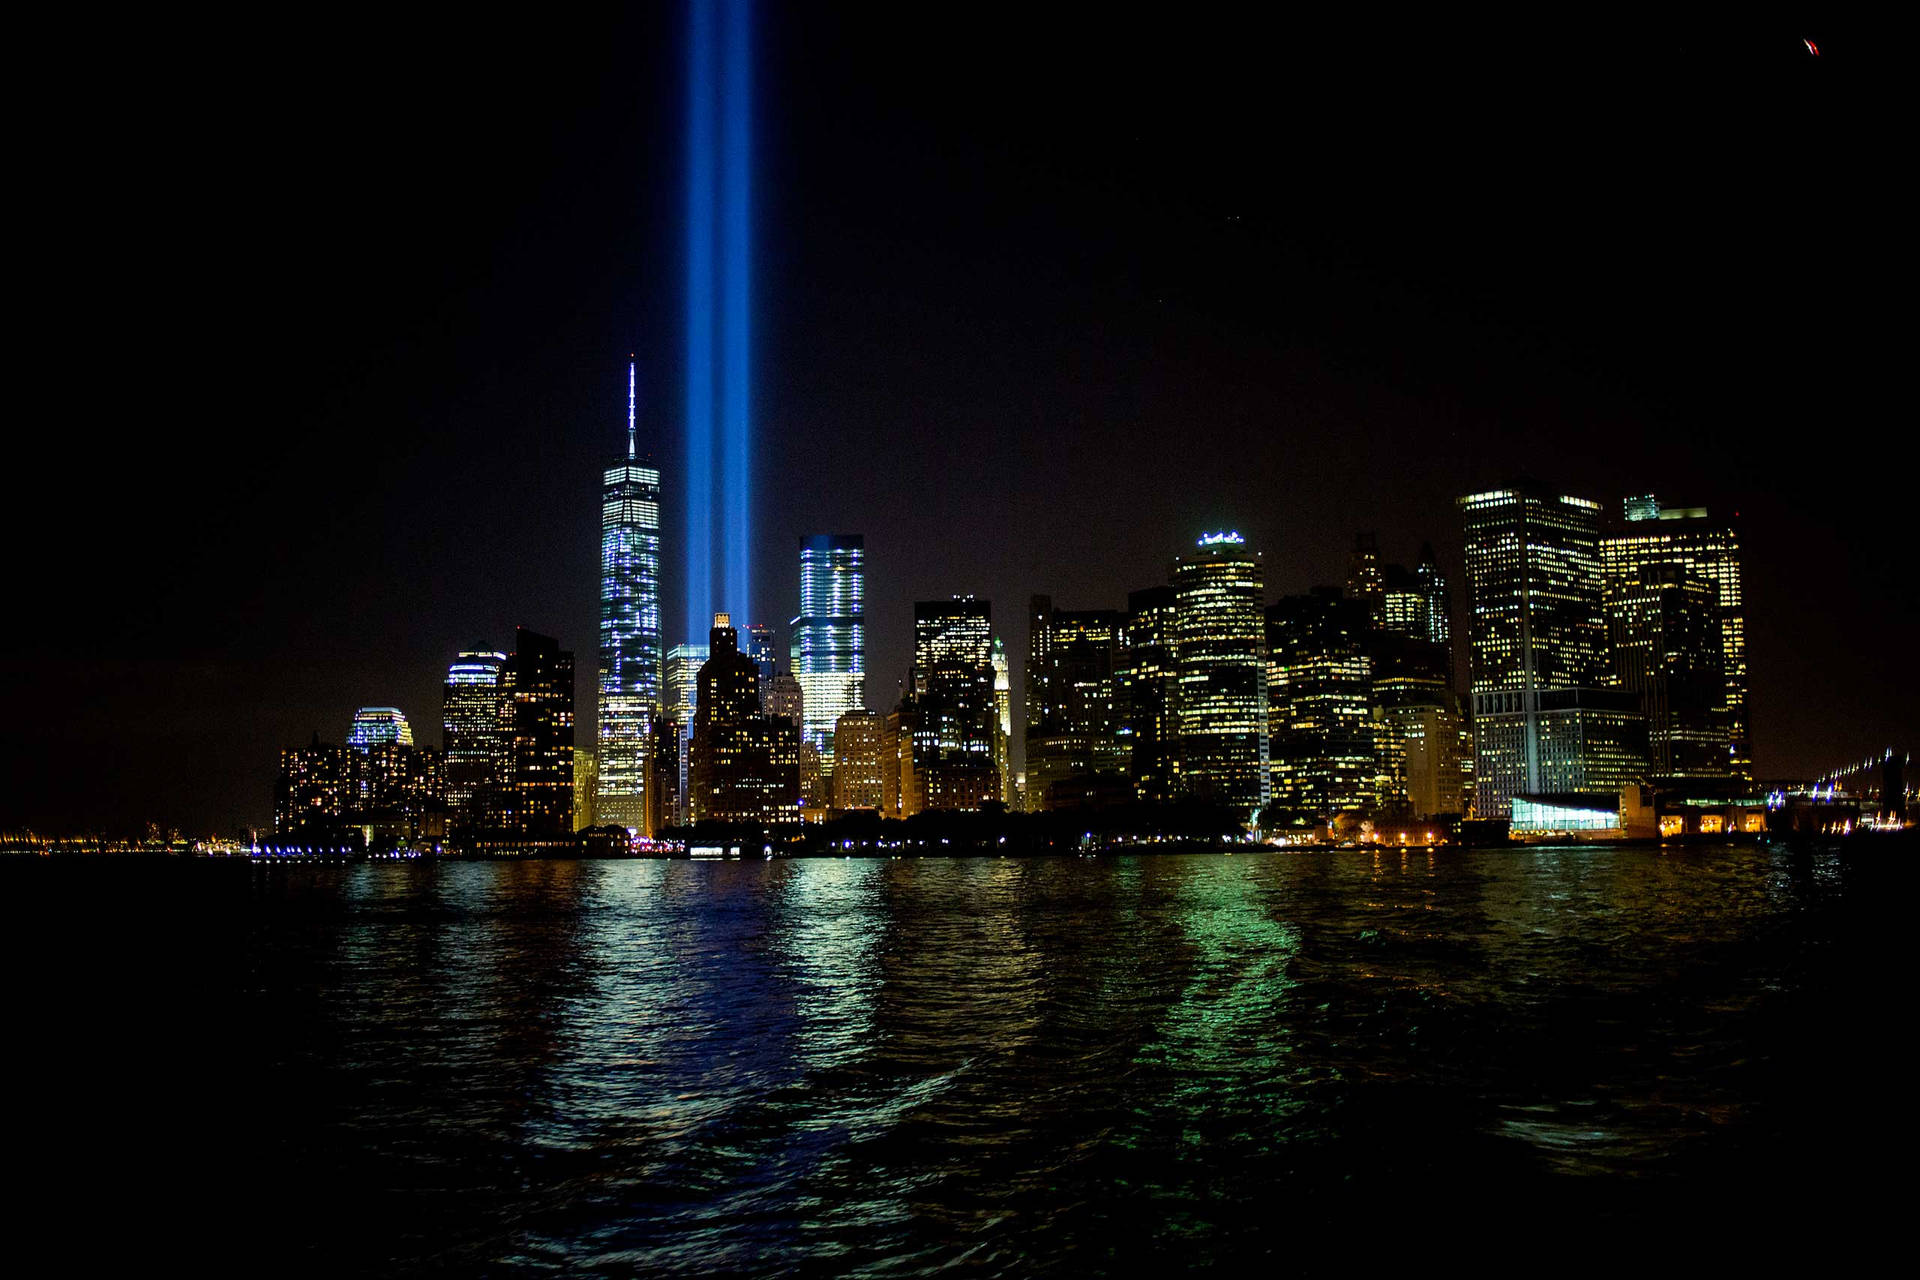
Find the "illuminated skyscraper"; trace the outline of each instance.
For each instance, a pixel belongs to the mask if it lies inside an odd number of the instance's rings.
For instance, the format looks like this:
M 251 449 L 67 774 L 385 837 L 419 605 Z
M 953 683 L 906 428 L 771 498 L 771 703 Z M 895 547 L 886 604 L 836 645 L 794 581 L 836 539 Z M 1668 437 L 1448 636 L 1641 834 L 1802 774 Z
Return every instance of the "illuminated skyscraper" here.
M 395 707 L 363 707 L 355 713 L 348 735 L 347 746 L 363 751 L 382 743 L 398 743 L 404 745 L 413 745 L 413 736 L 405 715 Z
M 475 816 L 475 802 L 483 788 L 495 780 L 501 747 L 498 732 L 498 681 L 505 655 L 497 652 L 465 651 L 450 665 L 443 691 L 443 739 L 446 763 L 448 804 L 455 824 L 469 824 Z
M 916 602 L 914 623 L 915 657 L 910 694 L 914 767 L 927 809 L 972 809 L 1001 795 L 999 775 L 994 762 L 994 742 L 997 731 L 990 607 L 989 601 L 957 596 L 947 601 Z
M 573 830 L 574 654 L 560 649 L 556 640 L 520 627 L 516 632 L 514 651 L 502 665 L 499 685 L 498 722 L 503 746 L 499 781 L 487 815 L 490 842 L 511 849 L 526 849 L 570 842 Z
M 764 699 L 770 683 L 778 672 L 777 652 L 774 641 L 774 626 L 767 623 L 748 623 L 744 629 L 746 638 L 745 651 L 756 666 Z
M 1471 611 L 1472 687 L 1477 817 L 1509 817 L 1515 795 L 1614 792 L 1648 772 L 1646 726 L 1634 696 L 1613 688 L 1602 603 L 1597 504 L 1580 498 L 1507 488 L 1461 497 Z
M 1721 633 L 1715 589 L 1677 562 L 1658 561 L 1624 568 L 1608 577 L 1606 604 L 1615 669 L 1622 687 L 1638 695 L 1648 723 L 1651 764 L 1656 777 L 1733 778 Z
M 1379 802 L 1367 601 L 1345 597 L 1335 588 L 1322 588 L 1309 595 L 1284 597 L 1266 611 L 1269 683 L 1272 799 L 1280 807 L 1319 817 L 1370 809 Z
M 1752 776 L 1750 732 L 1748 724 L 1743 585 L 1739 531 L 1729 522 L 1712 520 L 1706 510 L 1663 508 L 1651 494 L 1625 500 L 1625 530 L 1601 538 L 1602 577 L 1611 593 L 1628 584 L 1653 580 L 1655 566 L 1666 566 L 1695 581 L 1705 584 L 1711 594 L 1723 689 L 1715 715 L 1723 721 L 1725 765 L 1717 771 L 1724 776 L 1746 779 Z
M 670 822 L 683 823 L 691 821 L 690 798 L 690 747 L 697 696 L 698 672 L 709 656 L 708 643 L 674 645 L 667 654 L 665 687 L 666 699 L 665 716 L 671 718 L 677 741 L 674 754 L 677 772 L 676 794 L 678 798 L 677 808 L 666 819 Z
M 605 471 L 602 501 L 602 540 L 596 804 L 596 820 L 643 831 L 646 823 L 647 748 L 650 728 L 661 699 L 662 658 L 660 600 L 660 478 L 657 470 L 637 461 L 634 366 L 630 360 L 627 414 L 628 447 L 625 459 Z
M 864 538 L 859 534 L 815 535 L 800 540 L 800 613 L 793 624 L 798 653 L 797 675 L 803 691 L 803 738 L 819 751 L 824 771 L 831 772 L 833 758 L 832 737 L 835 723 L 842 714 L 864 708 Z
M 1051 809 L 1054 784 L 1087 781 L 1102 774 L 1125 775 L 1130 760 L 1117 706 L 1116 676 L 1124 618 L 1112 610 L 1067 611 L 1055 609 L 1049 596 L 1033 596 L 1030 607 L 1030 656 L 1027 671 L 1026 774 L 1038 808 Z
M 863 710 L 845 713 L 837 723 L 835 736 L 837 759 L 833 782 L 833 807 L 837 809 L 880 809 L 883 800 L 887 741 L 885 719 L 876 713 Z
M 1192 550 L 1176 559 L 1171 576 L 1175 594 L 1174 651 L 1178 675 L 1177 713 L 1183 789 L 1189 794 L 1232 808 L 1249 818 L 1269 800 L 1269 718 L 1263 608 L 1263 574 L 1259 553 L 1248 548 L 1239 533 L 1223 532 L 1203 536 Z
M 1122 721 L 1120 733 L 1127 747 L 1136 797 L 1162 802 L 1178 794 L 1178 728 L 1176 718 L 1178 674 L 1174 653 L 1176 594 L 1170 585 L 1129 592 L 1120 670 L 1117 675 Z
M 1386 605 L 1386 586 L 1383 567 L 1378 550 L 1377 535 L 1372 532 L 1363 532 L 1356 535 L 1354 548 L 1350 555 L 1346 592 L 1347 597 L 1361 602 L 1367 612 L 1371 625 L 1381 626 Z

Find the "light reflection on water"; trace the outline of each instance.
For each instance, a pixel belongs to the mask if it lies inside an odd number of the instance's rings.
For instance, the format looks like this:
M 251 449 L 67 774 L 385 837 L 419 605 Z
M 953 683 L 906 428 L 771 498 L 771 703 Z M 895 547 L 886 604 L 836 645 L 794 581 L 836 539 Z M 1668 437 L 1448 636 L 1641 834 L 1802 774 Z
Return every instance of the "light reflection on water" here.
M 280 1229 L 283 1248 L 340 1265 L 393 1269 L 896 1273 L 952 1268 L 1005 1275 L 1241 1261 L 1384 1194 L 1443 1204 L 1471 1189 L 1551 1211 L 1651 1212 L 1632 1187 L 1670 1196 L 1792 1175 L 1808 1036 L 1825 1035 L 1817 960 L 1848 897 L 1838 861 L 1753 850 L 1557 849 L 1515 852 L 1400 851 L 1110 858 L 504 863 L 241 869 L 252 887 L 199 922 L 231 955 L 193 994 L 218 1034 L 196 1052 L 245 1060 L 247 1079 L 272 1084 L 274 1124 L 234 1136 L 233 1160 L 313 1201 L 352 1199 L 352 1220 L 295 1214 Z

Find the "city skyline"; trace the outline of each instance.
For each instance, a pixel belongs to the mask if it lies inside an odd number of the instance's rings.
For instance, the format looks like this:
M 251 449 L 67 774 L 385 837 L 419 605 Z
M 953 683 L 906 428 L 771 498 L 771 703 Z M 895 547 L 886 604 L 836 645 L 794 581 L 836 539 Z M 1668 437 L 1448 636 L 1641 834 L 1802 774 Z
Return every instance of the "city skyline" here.
M 1547 200 L 1481 229 L 1475 222 L 1526 188 L 1505 158 L 1547 138 L 1524 122 L 1463 164 L 1460 207 L 1404 223 L 1363 209 L 1441 168 L 1388 135 L 1378 174 L 1339 154 L 1384 121 L 1362 114 L 1268 180 L 1213 162 L 1246 142 L 1237 89 L 1205 89 L 1195 46 L 1156 50 L 1125 29 L 1091 37 L 1122 66 L 1162 56 L 1175 84 L 1203 87 L 1192 109 L 1122 101 L 1110 132 L 1089 137 L 1075 93 L 1112 86 L 1088 69 L 1043 81 L 1073 34 L 1044 22 L 1026 52 L 993 49 L 968 32 L 915 77 L 885 63 L 848 17 L 766 14 L 760 73 L 788 111 L 758 139 L 755 430 L 752 621 L 779 621 L 791 601 L 794 538 L 856 528 L 868 539 L 868 706 L 884 710 L 910 654 L 911 603 L 961 593 L 998 601 L 1007 653 L 1028 651 L 1020 602 L 1043 591 L 1071 609 L 1118 609 L 1199 529 L 1237 526 L 1266 552 L 1269 600 L 1342 581 L 1354 531 L 1376 530 L 1383 559 L 1410 562 L 1430 540 L 1463 620 L 1453 501 L 1527 473 L 1606 508 L 1647 490 L 1727 516 L 1743 530 L 1754 774 L 1808 776 L 1901 737 L 1914 719 L 1912 541 L 1896 501 L 1854 500 L 1867 469 L 1838 448 L 1779 453 L 1771 442 L 1874 419 L 1861 373 L 1884 341 L 1856 319 L 1857 247 L 1834 236 L 1827 187 L 1853 179 L 1859 93 L 1797 50 L 1750 43 L 1640 51 L 1644 90 L 1621 113 L 1577 98 L 1614 77 L 1605 57 L 1557 49 L 1558 90 L 1516 63 L 1517 43 L 1444 44 L 1466 80 L 1523 77 L 1560 108 L 1566 138 L 1525 150 L 1547 193 L 1574 196 L 1633 139 L 1636 170 L 1726 214 L 1714 245 L 1613 196 L 1590 214 Z M 10 821 L 229 827 L 261 815 L 273 754 L 375 702 L 429 727 L 448 662 L 516 622 L 543 629 L 588 663 L 594 635 L 595 478 L 604 463 L 618 353 L 636 349 L 651 418 L 683 422 L 683 83 L 677 15 L 631 15 L 604 58 L 534 82 L 560 91 L 506 136 L 555 175 L 538 196 L 447 203 L 407 173 L 416 149 L 372 143 L 359 163 L 391 181 L 398 222 L 291 265 L 314 319 L 216 272 L 206 290 L 259 301 L 274 348 L 313 351 L 293 397 L 242 333 L 228 379 L 197 395 L 161 342 L 128 358 L 165 413 L 192 402 L 218 427 L 253 423 L 263 403 L 286 419 L 241 451 L 203 433 L 107 423 L 71 435 L 104 439 L 148 478 L 125 511 L 79 523 L 53 492 L 29 494 L 15 540 L 59 530 L 53 549 L 28 561 L 24 589 L 48 620 L 9 636 L 15 728 L 6 741 Z M 1776 150 L 1824 157 L 1763 198 L 1706 194 L 1689 148 L 1659 139 L 1667 114 L 1761 85 L 1784 86 L 1723 163 L 1729 171 L 1778 172 Z M 973 60 L 1000 68 L 1022 90 L 977 120 L 940 100 Z M 1344 38 L 1281 92 L 1305 101 L 1361 64 Z M 1448 71 L 1433 127 L 1485 125 L 1491 105 Z M 104 627 L 80 565 L 119 563 L 133 597 Z M 1409 39 L 1367 50 L 1388 75 L 1438 84 Z M 364 110 L 421 119 L 441 85 L 429 78 Z M 1818 243 L 1819 268 L 1780 263 L 1777 244 Z M 276 128 L 323 139 L 331 125 L 297 111 Z M 660 459 L 670 511 L 682 443 L 669 439 Z M 685 599 L 684 569 L 667 553 L 662 598 Z M 594 680 L 579 680 L 576 723 L 596 723 Z M 640 176 L 607 186 L 612 142 Z M 640 84 L 647 120 L 607 112 Z M 290 78 L 316 71 L 329 49 L 326 33 Z M 1671 283 L 1684 305 L 1651 311 L 1646 299 Z M 573 34 L 540 32 L 537 47 L 575 49 Z M 95 767 L 75 777 L 53 763 L 78 752 Z M 426 178 L 460 169 L 457 139 Z M 1192 133 L 1190 162 L 1168 145 Z

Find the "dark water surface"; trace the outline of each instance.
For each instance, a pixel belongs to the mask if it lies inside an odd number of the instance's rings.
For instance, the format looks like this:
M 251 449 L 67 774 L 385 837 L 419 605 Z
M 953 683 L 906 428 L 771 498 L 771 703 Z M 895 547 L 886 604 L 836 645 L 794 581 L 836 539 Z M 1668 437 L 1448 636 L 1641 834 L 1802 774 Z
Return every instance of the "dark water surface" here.
M 157 1253 L 337 1270 L 717 1274 L 1067 1273 L 1238 1268 L 1332 1236 L 1361 1249 L 1536 1233 L 1579 1251 L 1613 1233 L 1858 1241 L 1910 1194 L 1876 1159 L 1910 1160 L 1906 882 L 1827 853 L 1565 848 L 1531 851 L 745 863 L 554 862 L 276 868 L 204 863 L 33 863 L 0 874 L 15 994 L 9 1072 L 26 1116 L 25 1160 L 42 1189 L 95 1204 L 101 1238 L 66 1237 L 77 1259 L 112 1242 L 114 1207 L 154 1209 Z

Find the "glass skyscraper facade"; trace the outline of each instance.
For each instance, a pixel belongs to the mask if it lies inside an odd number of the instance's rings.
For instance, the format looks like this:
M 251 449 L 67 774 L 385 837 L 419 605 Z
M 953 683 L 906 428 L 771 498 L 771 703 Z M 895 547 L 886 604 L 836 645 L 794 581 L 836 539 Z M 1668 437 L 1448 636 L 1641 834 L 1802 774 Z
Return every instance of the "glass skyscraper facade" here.
M 857 534 L 807 536 L 800 541 L 800 613 L 794 621 L 794 645 L 797 652 L 796 674 L 803 691 L 802 739 L 816 749 L 825 770 L 831 771 L 834 726 L 842 714 L 864 708 L 864 537 Z
M 1283 597 L 1266 612 L 1270 722 L 1272 796 L 1274 804 L 1318 817 L 1370 808 L 1380 800 L 1373 708 L 1372 668 L 1368 653 L 1370 623 L 1367 600 L 1345 598 L 1338 590 L 1323 588 L 1311 595 Z
M 497 652 L 463 651 L 449 668 L 443 692 L 443 740 L 446 764 L 448 805 L 456 822 L 465 823 L 475 816 L 475 803 L 483 788 L 495 780 L 500 750 L 497 702 L 499 678 L 505 655 Z
M 1175 593 L 1174 653 L 1178 674 L 1177 712 L 1183 789 L 1188 793 L 1240 811 L 1248 818 L 1269 799 L 1269 719 L 1261 557 L 1235 532 L 1208 534 L 1173 564 L 1172 581 Z
M 598 728 L 596 754 L 599 772 L 595 809 L 598 821 L 644 831 L 646 825 L 647 747 L 651 725 L 661 700 L 662 659 L 660 601 L 659 471 L 636 461 L 633 367 L 629 365 L 628 456 L 603 474 Z

